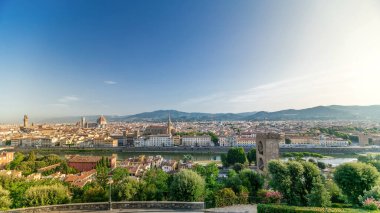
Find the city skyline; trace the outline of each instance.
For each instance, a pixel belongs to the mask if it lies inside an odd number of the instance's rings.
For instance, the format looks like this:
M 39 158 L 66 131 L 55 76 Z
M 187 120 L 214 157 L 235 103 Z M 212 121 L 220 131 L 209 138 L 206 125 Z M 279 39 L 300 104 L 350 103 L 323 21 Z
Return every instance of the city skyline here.
M 24 113 L 36 118 L 41 118 L 81 115 L 127 115 L 161 109 L 173 109 L 190 112 L 206 112 L 210 113 L 229 112 L 274 111 L 286 109 L 298 109 L 324 105 L 371 105 L 380 104 L 380 97 L 376 94 L 380 89 L 378 69 L 380 62 L 380 1 L 345 1 L 345 5 L 338 1 L 288 1 L 284 2 L 270 1 L 262 2 L 246 1 L 115 1 L 112 5 L 104 1 L 94 1 L 90 4 L 85 1 L 20 1 L 0 1 L 0 67 L 1 77 L 0 112 L 1 122 L 20 121 Z

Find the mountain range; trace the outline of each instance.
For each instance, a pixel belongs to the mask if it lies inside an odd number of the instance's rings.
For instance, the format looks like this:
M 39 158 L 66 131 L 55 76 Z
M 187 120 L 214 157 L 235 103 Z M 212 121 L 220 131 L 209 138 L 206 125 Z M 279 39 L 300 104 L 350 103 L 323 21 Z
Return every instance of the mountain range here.
M 242 120 L 240 121 L 283 120 L 371 120 L 380 121 L 380 105 L 362 106 L 350 106 L 332 105 L 330 106 L 320 106 L 298 110 L 292 109 L 270 112 L 265 111 L 237 113 L 210 113 L 188 112 L 183 112 L 175 110 L 159 110 L 151 112 L 147 112 L 131 115 L 120 116 L 110 115 L 105 115 L 108 121 L 115 122 L 124 122 L 147 121 L 155 122 L 168 120 L 169 113 L 172 121 L 235 121 Z M 70 123 L 80 121 L 80 116 L 69 116 L 71 117 L 52 118 L 41 121 L 41 123 Z M 90 116 L 85 116 L 87 121 L 94 122 L 100 115 L 92 115 Z

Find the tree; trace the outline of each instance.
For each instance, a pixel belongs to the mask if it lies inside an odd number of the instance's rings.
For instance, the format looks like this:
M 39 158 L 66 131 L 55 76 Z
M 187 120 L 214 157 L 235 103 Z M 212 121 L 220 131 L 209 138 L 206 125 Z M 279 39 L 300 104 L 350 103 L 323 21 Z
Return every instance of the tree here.
M 342 191 L 347 197 L 350 202 L 354 204 L 359 204 L 358 196 L 363 196 L 364 190 L 370 190 L 376 183 L 379 177 L 379 173 L 376 168 L 371 165 L 366 164 L 358 162 L 359 163 L 346 163 L 341 165 L 337 167 L 334 173 L 334 179 L 337 184 L 342 190 Z
M 122 182 L 128 177 L 129 177 L 129 173 L 128 169 L 119 167 L 117 168 L 115 168 L 112 172 L 112 180 L 113 180 L 115 185 L 116 185 Z
M 256 149 L 254 148 L 252 149 L 247 153 L 247 158 L 250 166 L 251 165 L 253 161 L 256 165 Z
M 107 190 L 106 190 L 101 186 L 98 184 L 94 184 L 96 185 L 90 185 L 90 187 L 86 188 L 84 192 L 83 198 L 85 202 L 98 202 L 107 201 L 109 196 Z M 86 184 L 85 188 L 87 186 Z
M 285 144 L 291 144 L 291 139 L 289 138 L 285 138 Z
M 234 147 L 236 148 L 232 148 L 228 150 L 226 161 L 227 159 L 228 166 L 230 165 L 234 165 L 235 163 L 239 163 L 243 164 L 246 163 L 247 159 L 243 148 L 241 147 Z
M 49 185 L 33 186 L 26 190 L 25 195 L 25 200 L 28 206 L 41 206 L 46 205 L 63 204 L 68 203 L 70 200 L 69 189 L 61 184 L 56 184 L 54 185 Z
M 182 160 L 183 160 L 184 163 L 192 162 L 193 160 L 193 156 L 189 154 L 185 155 L 184 155 Z
M 174 175 L 173 180 L 170 187 L 171 195 L 172 200 L 181 201 L 186 201 L 190 202 L 199 201 L 203 201 L 205 193 L 205 181 L 196 173 L 190 170 L 181 170 L 181 171 Z
M 308 204 L 309 206 L 326 207 L 331 206 L 331 197 L 330 193 L 326 190 L 325 186 L 322 184 L 320 180 L 317 180 L 313 185 L 313 187 L 311 191 L 308 195 Z
M 241 181 L 242 186 L 246 188 L 248 190 L 249 196 L 251 199 L 251 201 L 254 201 L 256 199 L 257 193 L 259 190 L 263 188 L 264 184 L 264 180 L 263 176 L 258 173 L 253 171 L 249 169 L 243 169 L 238 175 Z M 239 191 L 240 194 L 244 193 L 244 192 L 241 188 Z
M 236 163 L 233 165 L 233 169 L 238 173 L 242 170 L 244 169 L 244 165 L 240 163 Z
M 329 179 L 330 180 L 326 180 L 325 184 L 326 190 L 330 193 L 331 197 L 331 201 L 334 203 L 344 203 L 344 201 L 345 201 L 341 190 L 338 186 L 333 180 Z
M 14 156 L 14 160 L 9 164 L 7 166 L 9 165 L 10 166 L 6 168 L 12 170 L 13 170 L 23 161 L 25 157 L 22 153 L 18 152 L 16 152 Z
M 146 193 L 147 195 L 147 199 L 150 200 L 155 200 L 159 201 L 164 200 L 167 198 L 169 191 L 168 182 L 169 176 L 167 173 L 160 169 L 149 169 L 144 175 L 142 179 L 143 179 L 149 192 L 150 193 Z
M 223 153 L 222 155 L 221 153 L 221 161 L 224 168 L 228 167 L 229 166 L 227 160 L 227 155 Z
M 317 164 L 318 167 L 323 170 L 326 169 L 326 164 L 324 162 L 318 161 Z
M 231 188 L 223 188 L 215 193 L 215 201 L 216 207 L 221 207 L 234 205 L 238 199 L 234 192 Z
M 10 193 L 9 191 L 4 189 L 0 186 L 0 210 L 4 210 L 9 208 L 11 206 L 12 202 L 11 198 L 10 197 Z
M 268 167 L 271 179 L 270 180 L 270 184 L 274 189 L 279 191 L 283 196 L 289 205 L 297 205 L 306 206 L 308 203 L 308 196 L 312 191 L 316 183 L 322 183 L 322 178 L 320 172 L 318 168 L 315 164 L 309 162 L 303 161 L 304 162 L 290 161 L 285 163 L 277 160 L 273 160 L 269 162 Z M 314 193 L 319 192 L 316 189 Z M 315 196 L 321 196 L 316 194 L 315 194 Z
M 27 161 L 35 161 L 36 160 L 36 156 L 34 152 L 35 151 L 31 151 L 28 157 Z

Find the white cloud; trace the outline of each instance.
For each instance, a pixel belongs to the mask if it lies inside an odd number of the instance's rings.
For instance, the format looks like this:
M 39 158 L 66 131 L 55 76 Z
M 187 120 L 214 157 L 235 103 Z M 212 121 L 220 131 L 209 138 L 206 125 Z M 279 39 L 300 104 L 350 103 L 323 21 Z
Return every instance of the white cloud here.
M 117 82 L 109 80 L 103 82 L 106 84 L 111 85 L 117 84 Z

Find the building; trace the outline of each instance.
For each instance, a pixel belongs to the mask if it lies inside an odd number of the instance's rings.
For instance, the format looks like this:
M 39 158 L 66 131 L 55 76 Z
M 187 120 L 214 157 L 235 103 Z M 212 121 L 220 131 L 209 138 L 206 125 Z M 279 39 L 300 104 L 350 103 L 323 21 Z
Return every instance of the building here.
M 160 135 L 151 135 L 146 137 L 142 137 L 136 140 L 135 142 L 135 146 L 138 147 L 166 147 L 173 146 L 173 141 L 170 135 L 164 134 Z
M 99 156 L 81 156 L 77 155 L 68 160 L 68 165 L 80 171 L 81 172 L 85 171 L 89 171 L 96 168 L 97 163 L 103 158 Z M 108 158 L 110 162 L 111 168 L 115 168 L 116 166 L 116 158 L 117 157 L 113 156 L 109 158 Z
M 175 135 L 177 136 L 172 136 L 172 138 L 174 146 L 180 146 L 181 144 L 181 136 L 179 135 Z
M 256 137 L 237 137 L 235 146 L 242 147 L 249 147 L 256 146 Z
M 0 155 L 0 168 L 4 168 L 6 165 L 12 161 L 13 161 L 14 157 L 14 152 L 1 152 Z
M 144 135 L 161 135 L 166 134 L 171 136 L 172 135 L 175 133 L 175 129 L 172 124 L 170 116 L 170 114 L 169 113 L 167 125 L 151 125 L 145 128 L 144 133 Z
M 340 139 L 342 138 L 327 137 L 323 135 L 321 135 L 320 138 L 320 146 L 329 147 L 344 147 L 349 145 L 349 142 L 346 140 Z
M 96 137 L 98 138 L 94 138 L 94 146 L 97 147 L 117 147 L 118 145 L 118 140 L 111 137 Z
M 106 118 L 102 115 L 97 119 L 97 124 L 99 128 L 105 128 L 107 124 L 107 122 Z
M 212 146 L 211 137 L 208 135 L 205 135 L 201 136 L 183 136 L 182 139 L 182 146 L 195 146 L 199 147 L 206 146 Z
M 85 128 L 86 126 L 86 124 L 85 117 L 82 117 L 80 122 L 80 126 L 81 128 Z
M 23 122 L 23 127 L 26 128 L 27 128 L 29 124 L 28 125 L 29 119 L 27 115 L 24 115 Z
M 256 160 L 257 164 L 258 171 L 262 173 L 266 173 L 268 168 L 268 162 L 271 160 L 275 159 L 279 159 L 279 145 L 284 139 L 282 135 L 275 133 L 259 133 L 256 138 L 257 142 L 256 156 L 257 162 Z

